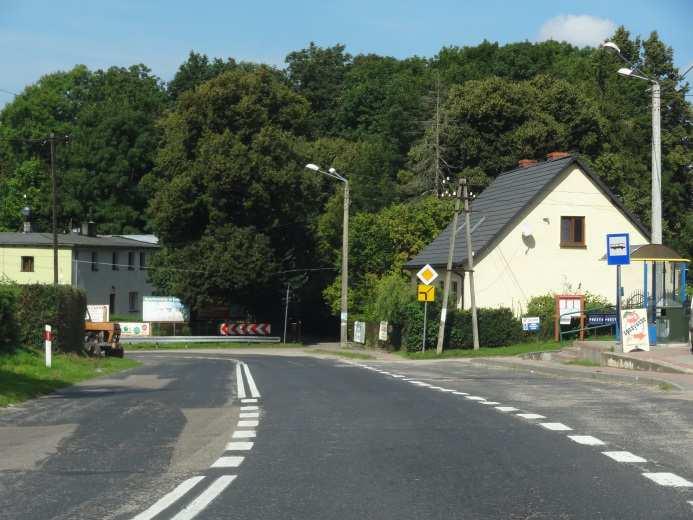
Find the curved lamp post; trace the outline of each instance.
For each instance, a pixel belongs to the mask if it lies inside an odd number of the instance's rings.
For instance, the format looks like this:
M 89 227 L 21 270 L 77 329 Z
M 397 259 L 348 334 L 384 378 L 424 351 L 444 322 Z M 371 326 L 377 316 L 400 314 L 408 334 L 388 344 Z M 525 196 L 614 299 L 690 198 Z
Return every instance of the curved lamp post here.
M 348 337 L 347 338 L 348 324 L 348 302 L 347 298 L 348 284 L 348 232 L 349 210 L 349 184 L 347 179 L 341 175 L 332 167 L 327 171 L 323 171 L 319 166 L 311 163 L 306 165 L 306 168 L 323 174 L 344 183 L 343 229 L 342 248 L 341 285 L 340 335 L 340 345 L 342 348 L 347 347 Z

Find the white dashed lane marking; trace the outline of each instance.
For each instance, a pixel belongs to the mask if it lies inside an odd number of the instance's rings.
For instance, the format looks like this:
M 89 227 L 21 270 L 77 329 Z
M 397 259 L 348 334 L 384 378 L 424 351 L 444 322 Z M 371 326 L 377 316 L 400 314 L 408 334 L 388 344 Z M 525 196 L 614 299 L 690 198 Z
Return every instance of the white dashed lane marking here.
M 693 482 L 690 482 L 681 477 L 677 475 L 672 473 L 662 472 L 656 473 L 644 473 L 642 475 L 658 484 L 663 486 L 674 487 L 693 487 Z
M 241 438 L 255 438 L 256 436 L 256 432 L 252 430 L 238 430 L 233 433 L 232 438 L 238 439 Z
M 259 416 L 259 412 L 242 412 L 239 414 L 239 418 L 244 419 L 249 419 L 258 418 Z
M 638 463 L 642 463 L 647 462 L 647 460 L 630 452 L 626 451 L 604 451 L 603 454 L 609 457 L 618 462 Z
M 197 476 L 186 480 L 180 484 L 173 490 L 160 499 L 148 509 L 134 517 L 132 520 L 149 520 L 153 518 L 162 511 L 169 507 L 194 487 L 194 486 L 205 478 L 204 476 Z
M 456 391 L 452 393 L 455 395 L 460 395 L 465 396 L 469 395 L 468 393 L 459 391 Z
M 573 429 L 572 428 L 562 423 L 539 423 L 541 426 L 549 430 L 556 431 L 570 431 Z
M 202 511 L 222 492 L 227 488 L 236 477 L 235 475 L 226 475 L 218 478 L 202 493 L 184 509 L 174 516 L 172 520 L 189 520 L 193 518 Z
M 478 403 L 486 405 L 499 405 L 500 403 L 501 402 L 491 401 L 481 401 Z
M 213 468 L 226 468 L 231 467 L 235 468 L 239 466 L 243 461 L 245 457 L 239 456 L 223 456 L 218 459 L 210 466 Z
M 252 406 L 241 406 L 240 410 L 243 412 L 256 411 L 258 411 L 260 407 L 251 405 Z
M 252 442 L 235 441 L 237 442 L 230 442 L 226 444 L 225 451 L 247 451 L 252 450 L 254 443 Z
M 471 395 L 467 395 L 469 396 L 465 396 L 466 399 L 476 401 L 485 401 L 487 400 L 483 397 Z
M 545 419 L 546 417 L 542 415 L 534 413 L 518 413 L 517 416 L 526 419 Z
M 259 421 L 255 420 L 241 420 L 239 421 L 238 422 L 238 427 L 256 427 L 259 425 Z
M 242 404 L 243 403 L 257 403 L 258 401 L 258 399 L 254 398 L 245 398 L 241 399 Z
M 236 363 L 236 371 L 237 391 L 238 399 L 242 399 L 246 398 L 246 394 L 245 389 L 243 382 L 242 374 L 241 363 Z
M 495 409 L 502 412 L 512 412 L 519 411 L 517 408 L 509 406 L 496 406 Z
M 606 443 L 597 438 L 589 435 L 569 435 L 568 438 L 575 442 L 579 444 L 593 446 L 604 445 Z

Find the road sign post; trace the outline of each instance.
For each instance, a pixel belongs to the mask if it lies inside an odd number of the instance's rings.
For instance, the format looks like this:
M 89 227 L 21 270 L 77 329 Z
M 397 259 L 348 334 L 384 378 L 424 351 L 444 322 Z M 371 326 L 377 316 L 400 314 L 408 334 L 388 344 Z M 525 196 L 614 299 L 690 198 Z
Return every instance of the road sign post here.
M 616 314 L 617 318 L 616 325 L 616 335 L 617 343 L 622 346 L 621 300 L 622 296 L 621 275 L 621 266 L 630 264 L 630 246 L 628 233 L 617 233 L 613 234 L 607 234 L 607 261 L 608 265 L 616 265 Z
M 426 348 L 427 318 L 427 303 L 430 301 L 435 301 L 435 287 L 430 285 L 438 277 L 438 273 L 428 263 L 418 271 L 417 276 L 422 283 L 417 286 L 417 300 L 424 302 L 424 317 L 422 341 L 422 351 L 425 352 Z

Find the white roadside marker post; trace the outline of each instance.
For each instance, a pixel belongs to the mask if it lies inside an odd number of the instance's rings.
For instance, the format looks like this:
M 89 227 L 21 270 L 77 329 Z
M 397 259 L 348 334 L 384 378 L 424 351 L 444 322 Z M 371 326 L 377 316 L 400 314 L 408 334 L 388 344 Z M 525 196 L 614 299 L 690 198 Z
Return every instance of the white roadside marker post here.
M 45 364 L 47 368 L 51 368 L 52 356 L 52 329 L 51 325 L 45 325 L 44 339 L 45 341 Z

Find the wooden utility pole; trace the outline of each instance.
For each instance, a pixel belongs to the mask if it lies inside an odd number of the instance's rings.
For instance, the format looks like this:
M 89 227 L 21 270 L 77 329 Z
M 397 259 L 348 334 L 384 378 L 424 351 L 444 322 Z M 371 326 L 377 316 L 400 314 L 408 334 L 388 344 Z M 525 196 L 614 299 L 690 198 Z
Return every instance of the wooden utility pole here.
M 474 272 L 473 249 L 471 235 L 471 211 L 469 202 L 468 185 L 466 179 L 461 179 L 462 189 L 463 191 L 462 196 L 464 203 L 467 255 L 467 264 L 469 277 L 470 291 L 470 297 L 472 320 L 473 344 L 474 350 L 479 350 L 479 339 L 477 317 L 477 311 L 475 297 Z
M 454 252 L 455 240 L 455 236 L 457 232 L 457 225 L 460 208 L 460 200 L 461 196 L 462 180 L 460 180 L 455 195 L 456 199 L 453 220 L 450 233 L 449 247 L 446 274 L 445 275 L 443 300 L 437 342 L 437 354 L 442 354 L 443 350 L 444 337 L 447 314 L 447 306 L 451 281 L 451 275 Z
M 441 178 L 440 169 L 440 79 L 438 73 L 436 76 L 436 105 L 435 138 L 435 176 L 434 185 L 436 194 L 440 194 L 440 182 Z
M 55 156 L 55 137 L 54 133 L 51 133 L 49 138 L 50 150 L 50 167 L 52 190 L 52 223 L 53 245 L 53 283 L 56 287 L 59 283 L 58 268 L 58 248 L 57 225 L 57 182 L 55 174 L 54 160 Z

